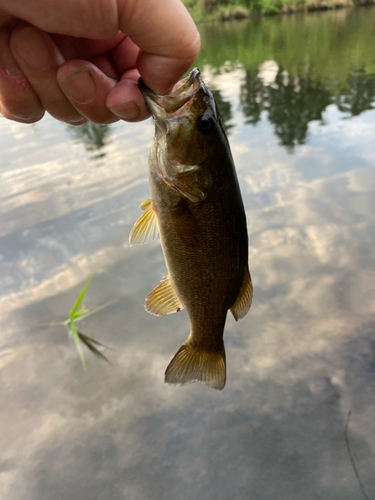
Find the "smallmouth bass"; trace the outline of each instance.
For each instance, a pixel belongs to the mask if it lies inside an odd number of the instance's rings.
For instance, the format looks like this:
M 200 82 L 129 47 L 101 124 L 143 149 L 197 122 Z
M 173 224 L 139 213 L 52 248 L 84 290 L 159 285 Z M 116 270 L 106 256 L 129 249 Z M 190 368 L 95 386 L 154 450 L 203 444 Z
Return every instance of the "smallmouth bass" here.
M 152 314 L 159 316 L 170 314 L 185 308 L 189 315 L 191 330 L 188 338 L 178 351 L 166 369 L 164 381 L 170 384 L 181 385 L 196 381 L 202 382 L 215 389 L 223 390 L 226 380 L 226 366 L 223 336 L 227 312 L 231 311 L 236 320 L 245 316 L 251 305 L 253 290 L 248 265 L 248 242 L 246 218 L 230 148 L 214 98 L 200 77 L 200 72 L 196 67 L 187 77 L 176 84 L 171 94 L 162 96 L 156 95 L 140 80 L 140 87 L 155 122 L 155 140 L 149 156 L 149 177 L 151 198 L 141 204 L 142 214 L 133 227 L 129 239 L 131 244 L 142 244 L 152 241 L 160 233 L 168 274 L 146 298 L 145 309 Z

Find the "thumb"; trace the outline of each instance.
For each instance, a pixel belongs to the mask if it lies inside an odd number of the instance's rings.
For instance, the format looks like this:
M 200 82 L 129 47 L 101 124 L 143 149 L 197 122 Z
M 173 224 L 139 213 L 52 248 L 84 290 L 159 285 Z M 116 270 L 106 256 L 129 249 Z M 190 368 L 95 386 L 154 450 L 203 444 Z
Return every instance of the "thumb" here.
M 155 92 L 159 94 L 164 94 L 172 87 L 189 68 L 198 55 L 200 47 L 200 37 L 196 26 L 187 10 L 180 0 L 119 0 L 119 29 L 129 35 L 133 42 L 141 49 L 137 62 L 137 68 L 146 84 Z

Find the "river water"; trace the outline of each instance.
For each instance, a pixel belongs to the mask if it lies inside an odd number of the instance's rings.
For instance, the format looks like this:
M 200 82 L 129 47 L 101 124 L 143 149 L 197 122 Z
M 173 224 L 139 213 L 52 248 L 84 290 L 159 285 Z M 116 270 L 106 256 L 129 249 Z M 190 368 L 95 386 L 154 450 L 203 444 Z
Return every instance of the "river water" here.
M 32 127 L 0 119 L 0 346 L 1 413 L 0 496 L 7 500 L 97 500 L 225 500 L 232 499 L 283 500 L 357 500 L 375 497 L 375 87 L 374 7 L 332 12 L 200 26 L 203 44 L 198 64 L 221 109 L 233 151 L 248 220 L 250 264 L 254 286 L 254 300 L 250 313 L 237 324 L 229 315 L 225 332 L 228 372 L 227 387 L 220 393 L 198 384 L 175 388 L 163 384 L 164 369 L 189 332 L 189 321 L 185 312 L 157 319 L 143 311 L 143 300 L 166 273 L 159 242 L 130 248 L 127 235 L 140 213 L 139 204 L 148 197 L 147 156 L 153 140 L 153 123 L 70 127 L 46 117 Z M 58 325 L 65 320 L 85 281 L 95 274 L 84 303 L 89 307 L 110 304 L 80 324 L 82 331 L 112 348 L 104 351 L 113 364 L 109 366 L 85 350 L 86 372 L 64 326 Z

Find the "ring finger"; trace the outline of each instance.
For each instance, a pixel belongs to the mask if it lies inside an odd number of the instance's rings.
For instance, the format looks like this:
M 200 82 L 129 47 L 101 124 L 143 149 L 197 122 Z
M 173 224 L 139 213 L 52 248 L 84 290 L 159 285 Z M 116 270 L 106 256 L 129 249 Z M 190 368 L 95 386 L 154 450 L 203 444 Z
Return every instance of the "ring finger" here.
M 16 61 L 22 70 L 34 91 L 39 98 L 43 108 L 49 112 L 54 118 L 68 123 L 75 124 L 81 123 L 86 120 L 72 105 L 61 90 L 56 79 L 56 73 L 58 68 L 64 61 L 63 56 L 48 34 L 32 26 L 23 24 L 14 29 L 11 35 L 10 42 L 10 47 Z
M 31 87 L 29 82 L 14 58 L 9 45 L 10 31 L 6 30 L 0 30 L 0 112 L 8 119 L 24 123 L 33 123 L 41 119 L 44 114 L 44 110 L 38 97 Z

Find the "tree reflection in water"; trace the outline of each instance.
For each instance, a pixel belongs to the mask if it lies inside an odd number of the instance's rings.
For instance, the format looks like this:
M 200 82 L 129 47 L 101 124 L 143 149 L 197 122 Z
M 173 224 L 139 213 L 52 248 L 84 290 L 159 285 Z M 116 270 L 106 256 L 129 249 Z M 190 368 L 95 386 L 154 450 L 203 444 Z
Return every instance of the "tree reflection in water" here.
M 232 122 L 231 124 L 232 116 L 231 104 L 223 99 L 219 90 L 215 89 L 210 89 L 215 99 L 219 109 L 222 121 L 224 125 L 227 132 L 233 127 L 233 126 Z
M 240 101 L 243 112 L 246 118 L 246 123 L 255 124 L 261 120 L 261 113 L 266 111 L 268 120 L 273 124 L 275 133 L 280 139 L 280 143 L 292 151 L 297 144 L 305 144 L 309 122 L 317 120 L 323 122 L 323 114 L 328 105 L 336 103 L 340 111 L 349 112 L 351 116 L 355 116 L 367 110 L 372 109 L 375 98 L 375 82 L 374 75 L 367 75 L 363 73 L 358 73 L 350 75 L 344 88 L 337 89 L 338 85 L 334 85 L 330 82 L 313 81 L 309 76 L 303 77 L 290 75 L 279 66 L 275 79 L 271 84 L 263 82 L 258 71 L 246 71 L 245 81 L 240 90 Z
M 110 141 L 110 135 L 111 131 L 109 125 L 103 125 L 90 122 L 87 122 L 79 126 L 74 126 L 68 125 L 68 131 L 77 141 L 82 143 L 86 150 L 93 153 L 93 159 L 100 159 L 104 158 L 106 154 L 104 148 Z
M 356 72 L 349 76 L 348 81 L 348 86 L 349 88 L 347 92 L 341 94 L 335 101 L 340 111 L 349 112 L 351 116 L 356 116 L 367 110 L 374 109 L 375 97 L 375 74 L 368 75 L 363 72 Z
M 275 133 L 280 139 L 281 144 L 292 150 L 295 145 L 305 143 L 309 122 L 315 120 L 323 120 L 322 114 L 326 107 L 332 102 L 330 93 L 319 83 L 312 82 L 310 78 L 293 77 L 284 72 L 283 68 L 279 68 L 275 80 L 271 85 L 263 83 L 257 71 L 246 71 L 245 83 L 241 86 L 240 100 L 247 123 L 255 124 L 260 121 L 262 112 L 267 111 L 268 119 L 274 126 Z

